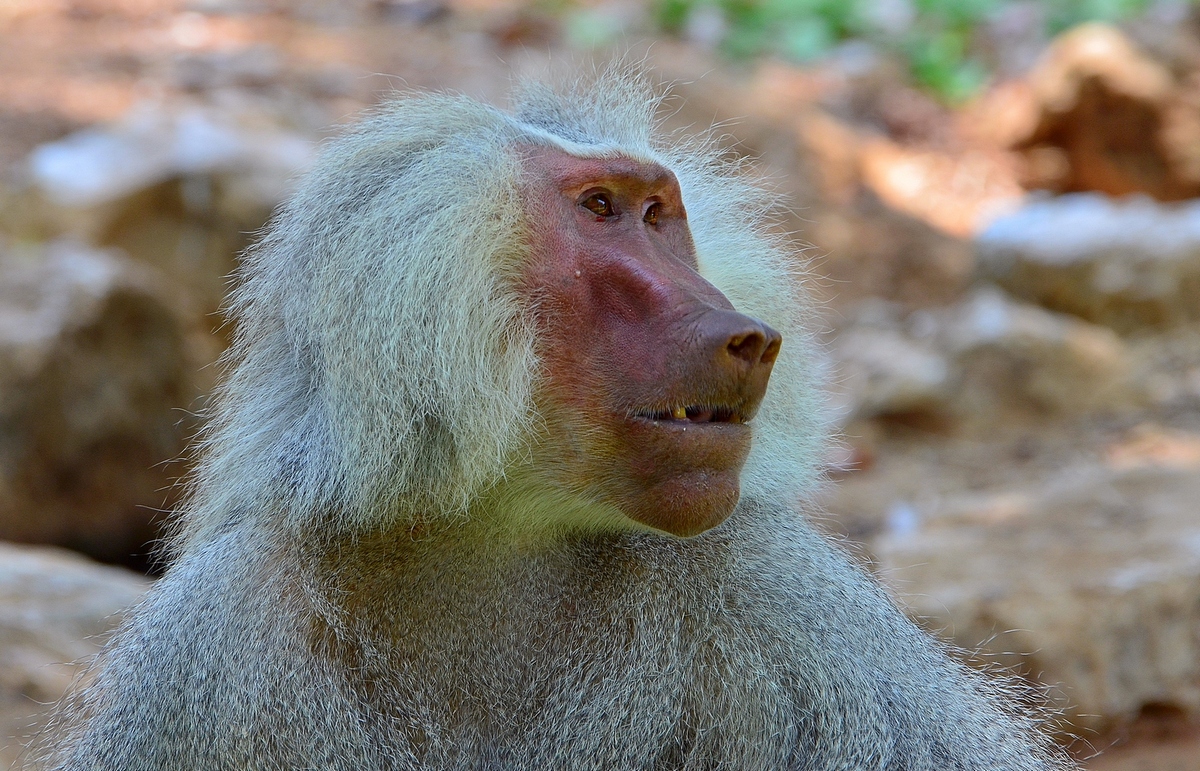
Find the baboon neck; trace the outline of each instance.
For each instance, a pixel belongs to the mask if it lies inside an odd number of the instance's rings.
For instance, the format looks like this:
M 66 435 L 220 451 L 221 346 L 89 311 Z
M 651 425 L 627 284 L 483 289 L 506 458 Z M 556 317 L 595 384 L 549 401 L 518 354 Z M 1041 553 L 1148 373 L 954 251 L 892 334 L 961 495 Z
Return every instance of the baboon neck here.
M 343 538 L 317 555 L 314 574 L 324 576 L 321 592 L 337 610 L 337 618 L 349 628 L 378 642 L 418 634 L 427 627 L 444 638 L 449 617 L 461 620 L 465 633 L 478 638 L 474 623 L 520 624 L 531 635 L 551 634 L 553 629 L 588 622 L 588 617 L 639 612 L 640 604 L 651 603 L 672 607 L 676 591 L 689 597 L 678 597 L 677 614 L 695 605 L 694 593 L 714 584 L 690 580 L 701 572 L 711 576 L 729 556 L 729 543 L 719 538 L 684 540 L 648 533 L 564 533 L 555 538 L 521 538 L 490 523 L 468 522 L 424 528 L 407 527 Z

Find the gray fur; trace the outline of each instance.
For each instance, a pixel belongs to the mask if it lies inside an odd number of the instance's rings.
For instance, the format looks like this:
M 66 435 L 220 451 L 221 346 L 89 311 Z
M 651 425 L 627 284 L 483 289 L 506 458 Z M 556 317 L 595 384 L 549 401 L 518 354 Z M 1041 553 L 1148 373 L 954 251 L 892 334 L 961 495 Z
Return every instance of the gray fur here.
M 95 679 L 63 711 L 68 739 L 44 754 L 43 766 L 57 769 L 677 769 L 1045 769 L 1066 767 L 1040 737 L 1036 723 L 911 625 L 872 581 L 812 530 L 798 511 L 814 484 L 822 432 L 817 382 L 790 255 L 763 227 L 770 201 L 700 146 L 669 146 L 655 137 L 656 100 L 632 79 L 609 76 L 563 93 L 529 87 L 513 116 L 457 96 L 415 96 L 396 101 L 327 149 L 317 167 L 248 257 L 232 306 L 240 323 L 176 542 L 175 563 L 100 660 Z M 691 540 L 609 526 L 574 493 L 540 491 L 532 460 L 545 430 L 532 406 L 538 385 L 536 340 L 507 278 L 519 269 L 527 234 L 515 145 L 549 143 L 580 155 L 623 154 L 660 161 L 677 172 L 703 272 L 738 308 L 784 332 L 785 343 L 755 428 L 740 504 L 728 523 Z

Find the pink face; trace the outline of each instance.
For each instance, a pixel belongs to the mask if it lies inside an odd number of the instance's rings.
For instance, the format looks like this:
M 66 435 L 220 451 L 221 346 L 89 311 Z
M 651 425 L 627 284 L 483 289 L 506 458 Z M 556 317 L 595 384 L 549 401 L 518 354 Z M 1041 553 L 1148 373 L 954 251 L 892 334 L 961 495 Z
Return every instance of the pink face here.
M 544 463 L 563 487 L 614 506 L 638 523 L 679 536 L 696 535 L 722 522 L 731 512 L 739 496 L 739 473 L 750 449 L 751 428 L 747 425 L 762 399 L 782 337 L 765 324 L 736 312 L 722 293 L 700 276 L 678 182 L 670 171 L 658 165 L 628 158 L 582 159 L 553 148 L 531 147 L 525 153 L 527 203 L 534 234 L 530 260 L 522 274 L 524 292 L 533 305 L 546 384 L 539 401 L 547 425 L 555 427 Z

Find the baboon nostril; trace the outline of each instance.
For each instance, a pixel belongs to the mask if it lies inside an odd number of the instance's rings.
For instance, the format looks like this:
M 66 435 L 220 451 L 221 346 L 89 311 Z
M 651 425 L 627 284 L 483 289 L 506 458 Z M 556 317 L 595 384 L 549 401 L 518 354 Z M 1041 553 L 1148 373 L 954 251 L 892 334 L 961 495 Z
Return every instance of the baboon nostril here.
M 773 364 L 777 358 L 781 347 L 781 335 L 772 331 L 772 335 L 769 336 L 768 342 L 766 347 L 759 359 L 762 364 Z
M 765 364 L 770 366 L 777 358 L 781 343 L 781 335 L 765 325 L 761 325 L 761 329 L 747 330 L 733 335 L 728 339 L 727 348 L 730 355 L 751 365 Z
M 727 344 L 727 349 L 732 357 L 754 364 L 758 362 L 766 345 L 766 340 L 764 335 L 756 330 L 735 335 L 730 338 Z
M 698 320 L 695 332 L 711 358 L 706 360 L 725 376 L 730 376 L 736 379 L 762 377 L 768 375 L 780 349 L 781 337 L 779 333 L 761 321 L 729 309 L 713 309 L 705 314 Z

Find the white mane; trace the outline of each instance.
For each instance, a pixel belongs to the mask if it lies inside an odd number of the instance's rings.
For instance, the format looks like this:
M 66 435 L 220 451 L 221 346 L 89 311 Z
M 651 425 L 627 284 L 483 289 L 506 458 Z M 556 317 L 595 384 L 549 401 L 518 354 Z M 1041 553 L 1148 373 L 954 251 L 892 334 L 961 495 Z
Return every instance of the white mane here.
M 513 115 L 457 95 L 408 94 L 386 105 L 327 148 L 299 191 L 277 214 L 261 242 L 247 253 L 229 308 L 238 328 L 205 434 L 182 527 L 185 540 L 252 516 L 279 518 L 291 526 L 353 528 L 465 514 L 473 500 L 520 464 L 537 419 L 530 401 L 537 377 L 536 342 L 509 280 L 521 265 L 528 231 L 520 205 L 517 144 L 549 143 L 582 157 L 621 154 L 660 163 L 673 171 L 680 182 L 702 273 L 743 312 L 761 319 L 784 334 L 784 345 L 754 427 L 754 445 L 742 476 L 743 496 L 793 500 L 810 490 L 820 449 L 818 390 L 804 363 L 813 361 L 795 258 L 766 226 L 772 201 L 704 142 L 672 144 L 659 135 L 656 113 L 662 101 L 639 79 L 609 75 L 556 91 L 537 85 L 522 90 Z

